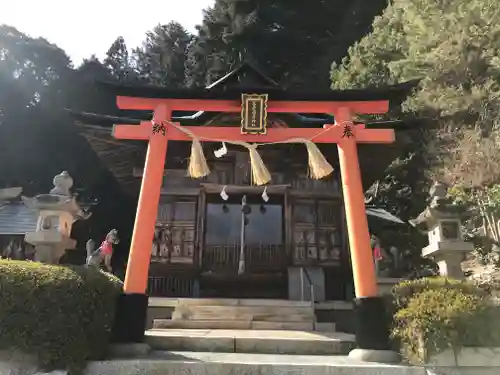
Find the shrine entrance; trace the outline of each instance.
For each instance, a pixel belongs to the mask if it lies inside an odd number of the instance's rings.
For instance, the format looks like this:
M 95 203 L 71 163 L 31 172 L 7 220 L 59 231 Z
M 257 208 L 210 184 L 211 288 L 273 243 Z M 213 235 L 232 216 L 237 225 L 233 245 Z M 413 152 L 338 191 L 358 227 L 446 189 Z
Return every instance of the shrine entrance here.
M 284 213 L 284 197 L 279 195 L 267 196 L 265 202 L 260 194 L 242 193 L 207 194 L 204 244 L 201 259 L 200 292 L 201 297 L 220 298 L 264 298 L 287 299 L 287 271 L 291 261 L 285 242 Z
M 342 189 L 341 197 L 345 214 L 343 221 L 346 225 L 348 244 L 356 297 L 355 304 L 356 338 L 359 349 L 390 350 L 389 331 L 384 299 L 379 296 L 368 227 L 358 154 L 358 143 L 370 143 L 389 144 L 395 141 L 394 129 L 371 128 L 355 121 L 358 115 L 385 114 L 389 109 L 389 98 L 402 98 L 413 85 L 405 84 L 391 88 L 368 90 L 330 91 L 321 93 L 294 93 L 280 88 L 266 87 L 251 95 L 242 88 L 217 91 L 191 89 L 175 90 L 157 87 L 136 87 L 105 83 L 118 97 L 117 102 L 119 108 L 124 110 L 153 112 L 152 120 L 142 121 L 137 125 L 115 125 L 113 132 L 114 138 L 146 141 L 148 145 L 124 286 L 124 292 L 119 301 L 115 330 L 121 333 L 120 341 L 137 342 L 143 341 L 148 304 L 147 287 L 152 245 L 164 176 L 167 148 L 171 141 L 191 141 L 191 154 L 189 158 L 188 175 L 193 178 L 204 178 L 210 174 L 202 143 L 219 143 L 222 147 L 217 153 L 219 159 L 227 153 L 226 143 L 246 149 L 250 163 L 251 185 L 263 190 L 274 181 L 259 151 L 266 146 L 278 147 L 284 144 L 299 144 L 308 152 L 302 167 L 312 179 L 319 180 L 331 175 L 335 169 L 324 156 L 317 144 L 338 144 L 338 168 Z M 173 112 L 202 111 L 241 114 L 241 124 L 216 126 L 214 122 L 207 126 L 189 126 L 173 119 Z M 304 226 L 307 240 L 295 247 L 294 251 L 318 255 L 336 252 L 335 247 L 330 250 L 309 233 L 326 233 L 319 220 L 310 223 L 298 220 L 292 232 L 285 233 L 285 239 L 290 240 L 300 226 Z M 276 126 L 267 128 L 268 113 L 284 113 L 292 117 L 322 114 L 334 115 L 330 122 L 319 127 Z M 236 276 L 243 275 L 255 265 L 265 265 L 258 255 L 256 263 L 246 251 L 240 251 Z M 220 214 L 219 208 L 236 216 L 238 202 L 241 196 L 236 194 L 234 205 L 208 206 L 213 214 Z M 251 203 L 249 199 L 244 206 L 251 207 L 250 211 L 242 207 L 243 214 L 250 216 L 247 227 L 259 215 L 260 203 Z M 219 231 L 230 238 L 237 239 L 235 225 Z M 201 231 L 209 242 L 218 229 L 213 227 L 206 237 L 208 226 Z M 275 233 L 269 233 L 269 242 L 279 242 L 279 236 Z M 270 208 L 269 216 L 279 213 L 279 206 Z M 248 236 L 259 227 L 249 226 Z M 248 229 L 242 228 L 245 235 Z M 248 243 L 243 237 L 244 246 Z M 262 217 L 267 218 L 267 212 Z

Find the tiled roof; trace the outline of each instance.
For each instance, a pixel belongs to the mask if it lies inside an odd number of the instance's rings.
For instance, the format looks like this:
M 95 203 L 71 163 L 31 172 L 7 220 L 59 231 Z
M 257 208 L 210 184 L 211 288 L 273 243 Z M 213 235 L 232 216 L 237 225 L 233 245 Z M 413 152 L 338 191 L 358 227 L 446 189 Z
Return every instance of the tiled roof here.
M 0 235 L 22 235 L 28 232 L 35 231 L 38 217 L 37 212 L 27 207 L 21 202 L 9 202 L 1 203 L 0 201 Z

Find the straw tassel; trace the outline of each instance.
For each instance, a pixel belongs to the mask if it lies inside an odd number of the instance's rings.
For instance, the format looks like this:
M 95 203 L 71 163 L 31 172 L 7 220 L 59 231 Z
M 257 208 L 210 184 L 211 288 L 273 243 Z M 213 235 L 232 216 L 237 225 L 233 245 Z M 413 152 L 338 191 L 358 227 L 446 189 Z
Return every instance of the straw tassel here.
M 317 145 L 311 141 L 306 141 L 305 144 L 308 152 L 308 156 L 309 172 L 311 178 L 317 180 L 321 179 L 331 174 L 334 170 L 332 166 L 326 159 L 319 149 Z
M 250 156 L 251 169 L 252 173 L 252 180 L 255 185 L 265 185 L 271 181 L 271 176 L 260 155 L 257 150 L 257 144 L 253 144 L 248 147 Z
M 197 138 L 193 138 L 192 144 L 191 153 L 189 164 L 188 171 L 189 176 L 193 178 L 202 178 L 209 175 L 210 171 L 204 153 L 202 146 L 200 142 Z

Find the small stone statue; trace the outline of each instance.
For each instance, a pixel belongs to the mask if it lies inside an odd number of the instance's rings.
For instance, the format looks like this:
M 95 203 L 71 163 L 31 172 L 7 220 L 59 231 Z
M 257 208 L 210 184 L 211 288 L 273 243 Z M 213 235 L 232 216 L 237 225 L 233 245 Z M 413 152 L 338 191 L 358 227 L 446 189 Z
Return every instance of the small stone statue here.
M 87 242 L 86 246 L 87 252 L 87 266 L 91 266 L 99 269 L 102 263 L 104 262 L 105 267 L 108 272 L 112 273 L 111 261 L 113 253 L 113 244 L 119 244 L 118 232 L 116 229 L 112 229 L 106 236 L 100 247 L 94 251 L 95 245 L 94 241 L 91 239 Z

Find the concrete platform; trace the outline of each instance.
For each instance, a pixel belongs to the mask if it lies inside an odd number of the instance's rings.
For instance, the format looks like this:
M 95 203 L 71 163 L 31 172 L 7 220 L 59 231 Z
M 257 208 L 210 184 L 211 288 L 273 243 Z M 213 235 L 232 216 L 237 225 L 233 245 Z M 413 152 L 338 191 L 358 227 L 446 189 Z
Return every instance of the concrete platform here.
M 205 352 L 238 353 L 281 354 L 308 355 L 339 355 L 348 354 L 355 344 L 353 335 L 331 332 L 312 332 L 277 330 L 273 331 L 265 330 L 242 330 L 178 329 L 153 329 L 146 332 L 146 342 L 155 350 Z
M 286 355 L 245 354 L 178 352 L 153 352 L 148 357 L 143 359 L 106 361 L 90 363 L 83 374 L 88 375 L 193 375 L 282 375 L 427 375 L 425 368 L 359 362 L 343 356 L 308 356 Z

